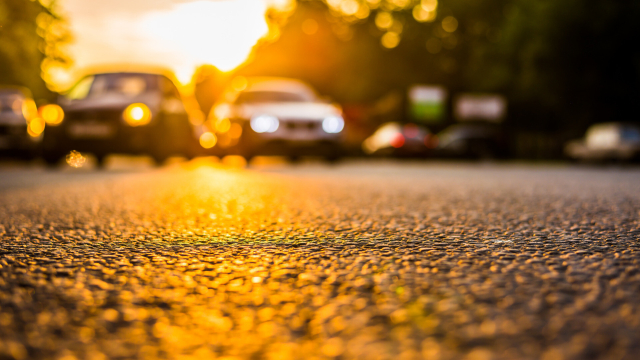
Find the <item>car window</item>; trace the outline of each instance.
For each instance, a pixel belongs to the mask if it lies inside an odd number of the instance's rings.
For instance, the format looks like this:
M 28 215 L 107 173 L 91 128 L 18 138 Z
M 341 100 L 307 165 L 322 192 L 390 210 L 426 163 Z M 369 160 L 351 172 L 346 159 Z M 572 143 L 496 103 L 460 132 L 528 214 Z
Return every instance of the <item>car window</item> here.
M 67 98 L 72 100 L 83 99 L 87 97 L 91 88 L 91 86 L 94 80 L 94 76 L 87 76 L 79 81 L 76 85 L 72 87 L 66 95 Z
M 236 104 L 257 103 L 290 102 L 305 102 L 312 100 L 303 94 L 289 92 L 273 91 L 245 91 L 239 93 L 235 101 Z
M 140 74 L 114 73 L 112 74 L 104 74 L 94 75 L 86 77 L 77 83 L 66 95 L 67 99 L 77 100 L 89 97 L 98 97 L 113 94 L 123 95 L 127 97 L 135 97 L 153 89 L 157 88 L 156 76 L 149 74 Z

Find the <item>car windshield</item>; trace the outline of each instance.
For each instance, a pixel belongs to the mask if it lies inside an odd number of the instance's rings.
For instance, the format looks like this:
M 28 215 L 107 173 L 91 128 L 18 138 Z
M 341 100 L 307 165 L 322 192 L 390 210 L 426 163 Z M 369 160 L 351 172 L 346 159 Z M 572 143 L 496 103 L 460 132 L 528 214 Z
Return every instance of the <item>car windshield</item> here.
M 292 102 L 305 102 L 313 100 L 306 94 L 277 91 L 244 91 L 239 94 L 235 102 L 236 104 L 257 103 Z
M 73 100 L 104 96 L 112 94 L 121 95 L 128 97 L 134 97 L 157 88 L 157 77 L 150 74 L 122 73 L 115 73 L 113 74 L 102 74 L 89 76 L 84 78 L 80 81 L 67 93 L 66 97 Z

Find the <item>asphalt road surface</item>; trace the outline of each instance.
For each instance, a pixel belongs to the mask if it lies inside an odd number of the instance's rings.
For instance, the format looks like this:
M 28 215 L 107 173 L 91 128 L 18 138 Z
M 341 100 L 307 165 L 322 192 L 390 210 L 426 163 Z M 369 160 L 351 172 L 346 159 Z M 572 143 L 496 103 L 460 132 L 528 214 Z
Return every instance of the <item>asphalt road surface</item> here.
M 335 166 L 306 165 L 240 169 L 211 166 L 203 160 L 159 169 L 144 167 L 102 171 L 9 167 L 0 170 L 0 359 L 35 359 L 326 359 L 639 359 L 640 350 L 640 171 L 636 168 L 590 168 L 512 164 L 346 163 Z

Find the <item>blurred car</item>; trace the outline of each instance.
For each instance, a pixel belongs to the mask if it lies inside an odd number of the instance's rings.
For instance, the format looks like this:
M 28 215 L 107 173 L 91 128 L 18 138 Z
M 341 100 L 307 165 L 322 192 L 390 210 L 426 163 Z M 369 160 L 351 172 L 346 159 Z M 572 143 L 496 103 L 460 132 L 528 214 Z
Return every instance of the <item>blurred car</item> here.
M 410 157 L 416 157 L 425 156 L 429 154 L 429 150 L 434 147 L 434 139 L 430 131 L 425 127 L 410 123 L 402 125 L 396 122 L 390 122 L 382 125 L 369 137 L 363 142 L 362 146 L 365 153 L 372 155 Z
M 575 160 L 596 161 L 605 161 L 609 160 L 622 161 L 631 161 L 640 159 L 640 127 L 635 125 L 612 122 L 596 124 L 588 128 L 584 139 L 576 140 L 568 142 L 565 147 L 565 154 L 570 158 Z
M 36 155 L 38 146 L 42 137 L 41 135 L 44 128 L 44 123 L 42 119 L 38 118 L 36 106 L 31 96 L 30 91 L 24 88 L 17 87 L 4 86 L 0 88 L 0 153 L 5 155 L 30 157 Z
M 438 134 L 436 152 L 437 156 L 442 157 L 472 159 L 492 159 L 504 157 L 506 154 L 506 146 L 502 132 L 499 125 L 479 123 L 468 123 L 451 125 Z
M 337 160 L 342 154 L 342 134 L 345 124 L 340 107 L 330 103 L 320 97 L 310 85 L 295 79 L 264 77 L 243 78 L 239 77 L 234 80 L 229 88 L 223 92 L 221 98 L 212 109 L 207 122 L 210 132 L 201 135 L 201 142 L 217 153 L 242 155 L 248 158 L 259 155 L 273 155 L 288 156 L 293 159 L 307 155 L 323 156 L 328 160 Z M 207 140 L 214 140 L 209 143 L 210 147 L 206 145 Z
M 94 154 L 100 166 L 103 162 L 105 156 L 112 153 L 127 154 L 148 154 L 159 164 L 172 155 L 184 155 L 189 157 L 192 153 L 196 142 L 193 130 L 179 92 L 173 81 L 164 74 L 136 72 L 95 73 L 84 77 L 64 95 L 60 97 L 59 103 L 64 113 L 64 120 L 45 129 L 43 141 L 43 159 L 53 165 L 72 150 Z

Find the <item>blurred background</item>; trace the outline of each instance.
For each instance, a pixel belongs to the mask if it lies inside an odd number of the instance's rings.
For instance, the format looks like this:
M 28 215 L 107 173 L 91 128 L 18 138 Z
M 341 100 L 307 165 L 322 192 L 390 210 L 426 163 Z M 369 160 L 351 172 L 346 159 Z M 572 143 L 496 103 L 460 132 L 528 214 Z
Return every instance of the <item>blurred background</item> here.
M 43 105 L 61 103 L 57 94 L 66 92 L 81 76 L 107 71 L 131 71 L 139 68 L 168 70 L 178 89 L 203 154 L 216 144 L 202 134 L 215 134 L 215 125 L 205 128 L 226 89 L 243 87 L 243 80 L 266 76 L 299 79 L 316 90 L 320 99 L 339 108 L 345 123 L 340 155 L 355 156 L 384 155 L 391 156 L 501 158 L 534 159 L 588 158 L 593 146 L 627 141 L 626 156 L 631 159 L 640 154 L 637 106 L 640 102 L 640 51 L 636 43 L 640 28 L 640 3 L 632 0 L 325 0 L 229 0 L 225 1 L 141 0 L 90 2 L 79 0 L 1 0 L 0 5 L 0 84 L 8 100 L 19 89 L 28 105 L 21 107 L 31 138 L 39 138 L 57 123 L 54 115 L 42 113 Z M 590 128 L 592 139 L 580 140 Z M 410 146 L 413 138 L 425 149 Z M 455 144 L 465 138 L 465 149 Z M 36 144 L 34 154 L 45 152 Z M 2 109 L 12 108 L 7 99 Z

